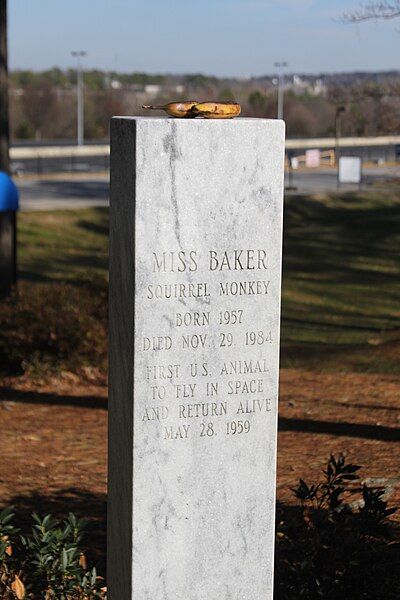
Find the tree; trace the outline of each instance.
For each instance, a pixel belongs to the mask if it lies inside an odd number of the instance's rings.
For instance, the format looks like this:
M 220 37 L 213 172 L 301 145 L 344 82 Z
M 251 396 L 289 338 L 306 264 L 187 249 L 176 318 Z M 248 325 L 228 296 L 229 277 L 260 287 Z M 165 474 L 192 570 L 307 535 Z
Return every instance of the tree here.
M 267 99 L 265 95 L 259 90 L 255 90 L 249 95 L 248 99 L 248 103 L 250 107 L 251 111 L 254 116 L 265 116 L 266 109 L 267 103 Z
M 124 94 L 116 90 L 106 90 L 108 91 L 91 92 L 86 95 L 85 137 L 90 138 L 107 138 L 109 129 L 109 123 L 112 116 L 125 113 L 127 109 L 125 108 Z
M 7 0 L 0 0 L 0 171 L 9 172 L 9 113 L 8 90 L 8 66 L 7 43 Z M 0 293 L 6 295 L 11 291 L 12 285 L 16 283 L 16 215 L 15 211 L 7 211 L 0 212 Z
M 236 97 L 234 92 L 228 87 L 225 87 L 221 89 L 221 90 L 218 94 L 218 99 L 222 101 L 236 101 Z
M 388 20 L 400 17 L 400 0 L 384 0 L 379 2 L 371 2 L 361 5 L 359 9 L 347 12 L 342 15 L 342 20 L 345 22 L 349 22 L 353 23 L 377 19 L 381 19 Z
M 35 132 L 35 138 L 39 140 L 46 136 L 49 128 L 53 123 L 57 123 L 57 97 L 53 88 L 48 80 L 42 79 L 34 83 L 36 84 L 26 86 L 22 100 L 24 111 L 27 121 L 31 126 Z

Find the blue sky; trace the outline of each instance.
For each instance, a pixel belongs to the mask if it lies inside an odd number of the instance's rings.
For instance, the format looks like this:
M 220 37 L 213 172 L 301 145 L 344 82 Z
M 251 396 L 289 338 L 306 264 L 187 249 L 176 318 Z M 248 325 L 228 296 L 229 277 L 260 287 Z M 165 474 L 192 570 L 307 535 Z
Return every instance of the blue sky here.
M 63 67 L 72 66 L 71 49 L 82 49 L 89 52 L 84 64 L 89 68 L 115 69 L 121 71 L 169 72 L 174 73 L 199 72 L 221 76 L 242 76 L 259 75 L 273 72 L 273 63 L 278 60 L 288 60 L 290 72 L 321 72 L 400 69 L 400 21 L 345 25 L 336 21 L 344 10 L 358 7 L 359 0 L 149 0 L 9 0 L 9 47 L 11 68 L 31 68 L 37 70 L 57 65 Z

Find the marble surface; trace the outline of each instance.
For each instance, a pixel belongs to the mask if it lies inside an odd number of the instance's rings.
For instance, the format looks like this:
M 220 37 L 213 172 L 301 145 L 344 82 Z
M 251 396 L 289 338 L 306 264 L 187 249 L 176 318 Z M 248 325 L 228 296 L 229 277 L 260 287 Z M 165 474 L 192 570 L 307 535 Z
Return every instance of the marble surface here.
M 131 499 L 132 568 L 129 596 L 134 600 L 265 600 L 272 599 L 281 271 L 284 146 L 284 123 L 277 120 L 239 119 L 229 121 L 179 120 L 164 118 L 117 118 L 122 127 L 135 132 L 131 149 L 136 181 L 125 194 L 126 210 L 115 218 L 116 236 L 118 232 L 118 218 L 125 220 L 120 232 L 134 229 L 134 273 L 121 271 L 120 276 L 134 279 L 134 320 L 127 335 L 133 338 L 132 388 L 120 402 L 133 402 L 133 421 L 121 425 L 132 432 L 133 453 Z M 110 411 L 118 411 L 118 400 L 115 396 Z M 118 477 L 114 476 L 113 486 L 118 485 Z

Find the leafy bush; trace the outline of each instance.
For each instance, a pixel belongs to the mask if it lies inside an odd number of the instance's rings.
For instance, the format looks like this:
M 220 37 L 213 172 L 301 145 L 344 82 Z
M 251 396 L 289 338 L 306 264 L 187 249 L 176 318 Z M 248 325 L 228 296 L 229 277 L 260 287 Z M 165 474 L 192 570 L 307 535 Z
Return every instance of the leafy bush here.
M 338 598 L 345 600 L 392 600 L 400 598 L 400 579 L 397 574 L 400 555 L 400 538 L 398 528 L 387 519 L 398 509 L 389 508 L 382 489 L 373 489 L 365 485 L 360 485 L 359 474 L 360 466 L 346 463 L 344 457 L 336 459 L 332 455 L 324 472 L 323 481 L 309 486 L 303 479 L 292 491 L 301 504 L 300 510 L 292 510 L 292 516 L 283 514 L 278 517 L 276 585 L 276 600 L 315 599 L 334 600 Z
M 94 365 L 105 373 L 107 357 L 107 288 L 103 282 L 86 284 L 78 287 L 66 283 L 37 284 L 33 285 L 22 282 L 11 297 L 0 301 L 0 364 L 3 371 L 12 374 L 24 373 L 44 375 L 62 369 L 77 372 L 84 365 Z
M 0 515 L 0 599 L 7 600 L 39 599 L 44 600 L 92 600 L 106 598 L 106 591 L 103 580 L 97 576 L 96 569 L 88 570 L 85 557 L 80 548 L 85 524 L 84 520 L 79 520 L 72 514 L 60 524 L 49 515 L 41 519 L 37 514 L 33 514 L 33 524 L 31 532 L 27 535 L 20 535 L 13 524 L 13 514 L 11 509 L 5 509 Z

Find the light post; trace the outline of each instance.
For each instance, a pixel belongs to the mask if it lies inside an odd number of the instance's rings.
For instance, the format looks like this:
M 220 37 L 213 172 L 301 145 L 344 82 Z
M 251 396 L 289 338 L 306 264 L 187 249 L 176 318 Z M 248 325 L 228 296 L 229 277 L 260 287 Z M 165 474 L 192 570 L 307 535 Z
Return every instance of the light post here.
M 335 158 L 337 170 L 337 183 L 339 187 L 339 170 L 340 148 L 341 124 L 341 116 L 344 111 L 345 113 L 346 107 L 344 106 L 339 106 L 336 108 L 335 119 Z
M 77 59 L 77 126 L 77 145 L 79 146 L 83 145 L 84 141 L 84 109 L 83 86 L 83 82 L 82 63 L 81 59 L 86 56 L 87 53 L 84 51 L 72 51 L 71 53 L 73 57 Z
M 278 69 L 278 98 L 277 119 L 283 119 L 284 97 L 284 76 L 283 69 L 288 66 L 288 62 L 275 62 L 274 67 Z

